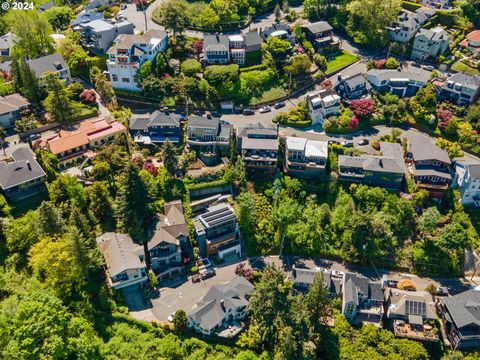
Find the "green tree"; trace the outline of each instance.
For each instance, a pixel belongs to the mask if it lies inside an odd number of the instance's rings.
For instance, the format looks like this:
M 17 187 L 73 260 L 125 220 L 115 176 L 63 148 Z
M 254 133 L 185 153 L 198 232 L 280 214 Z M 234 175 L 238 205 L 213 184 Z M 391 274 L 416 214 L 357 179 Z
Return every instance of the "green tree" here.
M 57 157 L 53 154 L 48 151 L 42 149 L 38 149 L 35 153 L 37 158 L 37 160 L 46 173 L 48 182 L 52 182 L 57 177 L 57 173 L 59 161 Z
M 6 223 L 4 230 L 7 248 L 11 252 L 17 252 L 23 254 L 27 252 L 31 245 L 35 243 L 38 237 L 36 225 L 37 221 L 37 211 L 30 211 L 18 218 L 13 219 Z
M 175 327 L 176 328 L 174 329 L 183 330 L 186 328 L 187 322 L 187 317 L 185 311 L 181 309 L 180 309 L 176 311 L 173 316 L 173 321 L 172 321 Z
M 177 168 L 178 162 L 175 149 L 173 144 L 169 141 L 167 141 L 169 140 L 165 141 L 162 147 L 162 156 L 163 164 L 168 171 L 171 175 L 174 175 Z
M 54 49 L 53 44 L 53 40 L 50 36 L 53 32 L 53 30 L 45 15 L 41 14 L 36 11 L 11 11 L 8 17 L 11 31 L 15 38 L 15 43 L 14 47 L 16 51 L 29 58 L 34 59 L 42 55 L 47 55 L 53 53 Z
M 104 104 L 114 110 L 117 106 L 117 102 L 115 94 L 111 85 L 107 80 L 103 72 L 97 67 L 95 66 L 90 69 L 90 78 L 101 100 Z
M 274 9 L 274 14 L 276 23 L 277 22 L 279 22 L 281 18 L 281 9 L 279 4 L 277 3 Z
M 200 62 L 194 59 L 187 59 L 181 63 L 181 70 L 184 75 L 189 76 L 195 76 L 196 74 L 201 72 L 202 68 Z
M 48 95 L 43 104 L 45 108 L 50 114 L 53 120 L 61 123 L 67 121 L 70 117 L 72 110 L 71 101 L 69 98 L 64 82 L 60 79 L 53 73 L 49 73 L 46 77 L 45 81 L 46 83 L 46 87 L 48 90 Z
M 87 68 L 87 63 L 88 53 L 84 50 L 80 44 L 80 35 L 78 32 L 68 31 L 66 33 L 66 38 L 62 39 L 59 44 L 57 48 L 58 53 L 61 55 L 66 62 L 71 72 L 72 76 L 77 76 L 86 72 Z
M 320 71 L 325 72 L 327 68 L 327 60 L 324 56 L 317 53 L 313 57 L 313 59 Z
M 73 11 L 70 7 L 66 6 L 56 6 L 45 11 L 45 15 L 51 25 L 53 29 L 60 30 L 64 30 L 68 27 L 75 16 Z
M 163 2 L 153 11 L 152 18 L 167 29 L 172 30 L 174 35 L 183 32 L 190 23 L 190 14 L 188 8 L 188 4 L 183 0 L 168 0 Z
M 425 232 L 432 233 L 436 230 L 438 224 L 441 218 L 441 214 L 440 213 L 436 207 L 429 207 L 429 208 L 425 210 L 418 220 L 418 225 L 420 230 Z
M 49 184 L 48 188 L 50 199 L 53 204 L 58 207 L 63 204 L 74 205 L 79 207 L 80 209 L 85 210 L 87 201 L 86 200 L 86 193 L 84 188 L 80 182 L 75 177 L 67 175 L 59 175 L 54 181 Z
M 118 193 L 116 199 L 116 206 L 115 213 L 117 220 L 119 229 L 133 234 L 143 234 L 147 222 L 151 214 L 150 203 L 152 200 L 149 196 L 146 186 L 139 175 L 139 169 L 133 164 L 128 162 L 124 174 L 120 180 Z
M 305 54 L 300 54 L 293 56 L 290 60 L 289 64 L 284 67 L 285 72 L 286 72 L 294 76 L 302 75 L 306 73 L 310 70 L 311 64 L 310 58 Z
M 42 97 L 42 92 L 40 86 L 35 74 L 31 69 L 26 61 L 25 56 L 22 52 L 18 51 L 14 48 L 12 51 L 12 59 L 11 70 L 14 81 L 14 86 L 16 90 L 21 92 L 27 99 L 33 103 L 39 103 Z
M 144 80 L 145 80 L 150 76 L 152 75 L 153 67 L 152 63 L 151 62 L 147 60 L 146 62 L 142 64 L 137 72 L 137 75 L 139 83 L 142 84 Z
M 100 224 L 107 220 L 107 219 L 111 219 L 113 210 L 112 206 L 113 200 L 109 193 L 107 186 L 103 183 L 99 181 L 95 181 L 87 190 L 87 195 L 89 212 L 92 219 L 94 219 L 95 223 Z
M 280 55 L 285 54 L 290 47 L 291 46 L 290 42 L 286 41 L 274 36 L 270 36 L 267 41 L 268 50 L 274 55 Z
M 41 237 L 44 236 L 53 236 L 58 234 L 62 234 L 65 230 L 65 220 L 63 219 L 61 211 L 49 202 L 45 201 L 37 208 L 37 220 L 35 224 L 36 233 Z
M 386 67 L 388 69 L 397 69 L 399 66 L 400 65 L 396 59 L 392 57 L 387 58 Z
M 412 109 L 415 117 L 422 119 L 425 119 L 426 115 L 431 114 L 435 111 L 437 104 L 436 93 L 436 89 L 434 85 L 428 82 L 425 87 L 419 90 L 416 95 L 412 98 L 410 102 L 410 106 Z

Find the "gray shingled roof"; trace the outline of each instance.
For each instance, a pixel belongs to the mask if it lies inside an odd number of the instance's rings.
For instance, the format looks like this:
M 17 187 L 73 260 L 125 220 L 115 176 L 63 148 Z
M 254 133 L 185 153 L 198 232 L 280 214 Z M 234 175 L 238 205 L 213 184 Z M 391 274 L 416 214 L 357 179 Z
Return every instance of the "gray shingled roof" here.
M 36 75 L 38 77 L 47 72 L 56 72 L 61 70 L 68 69 L 68 67 L 66 63 L 60 54 L 55 53 L 50 55 L 44 56 L 36 59 L 28 60 L 28 64 L 31 69 Z
M 455 73 L 450 76 L 447 81 L 451 81 L 455 83 L 458 83 L 464 86 L 467 86 L 476 88 L 480 87 L 480 75 L 472 75 L 460 72 L 459 73 Z
M 403 70 L 397 71 L 399 70 L 383 69 L 370 69 L 367 73 L 368 75 L 372 75 L 376 76 L 379 80 L 384 81 L 384 80 L 389 81 L 392 79 L 406 79 L 420 81 L 426 83 L 430 78 L 431 72 L 424 69 L 418 68 L 412 66 L 407 70 Z
M 405 173 L 405 168 L 404 164 L 400 162 L 396 159 L 392 158 L 377 156 L 365 156 L 365 160 L 363 164 L 363 169 L 366 170 L 379 172 L 398 173 L 402 174 Z
M 206 117 L 196 116 L 189 116 L 188 122 L 188 126 L 191 127 L 197 127 L 204 128 L 209 127 L 213 128 L 218 129 L 219 123 L 220 123 L 220 119 L 216 117 L 214 117 L 210 119 Z
M 363 165 L 365 160 L 365 157 L 353 156 L 339 155 L 338 158 L 338 166 L 341 167 L 348 167 L 359 168 L 363 169 Z
M 4 97 L 0 97 L 0 114 L 6 114 L 10 112 L 17 111 L 24 107 L 28 106 L 30 104 L 27 99 L 26 99 L 18 93 L 13 93 L 15 94 L 11 94 Z
M 372 281 L 364 276 L 359 274 L 351 273 L 345 273 L 345 285 L 350 281 L 356 286 L 357 290 L 363 294 L 368 300 L 383 301 L 384 299 L 384 295 L 381 282 Z
M 170 112 L 167 114 L 158 110 L 156 110 L 151 114 L 133 115 L 129 122 L 129 130 L 147 130 L 149 126 L 155 125 L 160 126 L 171 126 L 178 127 L 180 123 L 182 117 L 181 115 Z
M 246 297 L 253 292 L 254 286 L 243 277 L 237 276 L 233 280 L 224 284 L 218 284 L 211 287 L 206 294 L 194 307 L 187 315 L 190 318 L 194 321 L 196 325 L 206 330 L 210 330 L 222 324 L 223 320 L 227 317 L 227 313 L 230 308 L 235 308 L 249 305 Z
M 16 150 L 11 154 L 15 161 L 8 163 L 0 163 L 0 187 L 5 190 L 38 178 L 46 175 L 44 171 L 38 163 L 34 155 L 30 149 L 25 147 Z
M 262 40 L 259 34 L 255 31 L 249 31 L 244 34 L 245 42 L 245 46 L 248 47 L 254 46 L 257 45 L 257 46 L 261 45 L 262 41 Z
M 242 149 L 251 150 L 278 150 L 278 139 L 274 139 L 254 138 L 243 138 L 242 141 Z
M 480 164 L 467 164 L 466 167 L 467 168 L 471 178 L 474 180 L 479 180 L 480 178 Z
M 412 153 L 414 161 L 429 160 L 438 160 L 447 164 L 451 164 L 451 161 L 446 151 L 440 148 L 431 142 L 430 138 L 424 135 L 420 134 L 414 134 L 409 137 L 408 143 L 408 150 Z
M 227 50 L 228 52 L 229 46 L 229 40 L 228 35 L 218 34 L 210 35 L 212 34 L 205 34 L 204 36 L 204 40 L 203 45 L 205 50 L 216 51 L 222 51 Z
M 448 311 L 453 321 L 459 329 L 466 326 L 473 325 L 480 327 L 480 291 L 478 290 L 472 289 L 450 297 L 446 298 L 442 300 Z
M 415 37 L 422 35 L 426 37 L 428 39 L 434 41 L 446 40 L 450 39 L 448 34 L 444 29 L 440 27 L 435 27 L 437 28 L 429 29 L 422 28 L 416 33 Z
M 307 28 L 308 30 L 314 34 L 323 32 L 331 30 L 333 30 L 332 26 L 327 22 L 325 21 L 319 21 L 314 23 L 313 23 L 302 26 L 303 28 Z

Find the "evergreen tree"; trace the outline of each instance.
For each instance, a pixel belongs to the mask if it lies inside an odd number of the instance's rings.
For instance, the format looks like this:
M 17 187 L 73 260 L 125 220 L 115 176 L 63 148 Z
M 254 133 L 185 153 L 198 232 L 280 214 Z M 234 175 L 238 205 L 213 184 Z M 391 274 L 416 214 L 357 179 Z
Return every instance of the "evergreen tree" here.
M 35 103 L 40 103 L 43 93 L 43 92 L 37 79 L 34 72 L 30 68 L 25 58 L 24 54 L 14 49 L 12 55 L 12 65 L 11 63 L 12 74 L 14 81 L 14 86 L 15 90 L 21 92 L 30 102 Z
M 152 200 L 148 194 L 147 188 L 140 177 L 138 168 L 133 163 L 128 163 L 125 170 L 125 175 L 121 178 L 118 193 L 116 200 L 116 207 L 115 212 L 119 229 L 126 232 L 139 235 L 143 233 L 145 225 L 151 215 L 150 204 Z
M 37 213 L 38 213 L 36 226 L 36 230 L 40 236 L 51 236 L 61 234 L 65 231 L 65 221 L 63 220 L 61 212 L 56 208 L 49 202 L 44 201 L 39 207 Z
M 172 175 L 174 175 L 178 164 L 178 160 L 176 155 L 174 146 L 171 142 L 167 140 L 164 144 L 162 148 L 162 153 L 163 163 L 168 172 Z
M 64 82 L 58 78 L 56 74 L 50 73 L 46 77 L 46 87 L 48 90 L 48 94 L 47 98 L 43 102 L 45 108 L 50 114 L 52 118 L 56 121 L 61 123 L 67 121 L 72 112 L 71 103 Z

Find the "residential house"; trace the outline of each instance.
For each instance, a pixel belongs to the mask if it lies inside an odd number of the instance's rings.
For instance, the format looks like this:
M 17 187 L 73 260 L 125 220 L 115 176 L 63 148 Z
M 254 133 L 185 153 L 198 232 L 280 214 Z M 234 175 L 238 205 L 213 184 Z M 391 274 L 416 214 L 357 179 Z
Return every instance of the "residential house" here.
M 233 126 L 230 124 L 215 117 L 205 118 L 207 117 L 194 116 L 190 116 L 188 120 L 187 137 L 187 143 L 191 148 L 206 152 L 216 152 L 217 150 L 224 151 L 229 149 L 230 143 L 233 133 Z
M 421 134 L 414 134 L 408 138 L 407 155 L 407 161 L 411 163 L 410 170 L 413 175 L 416 184 L 421 188 L 427 189 L 432 197 L 442 197 L 444 192 L 448 187 L 452 179 L 450 172 L 451 161 L 446 151 L 433 144 L 430 138 Z
M 230 41 L 228 35 L 218 34 L 204 34 L 203 48 L 205 63 L 209 65 L 220 64 L 226 64 L 230 63 Z
M 148 241 L 146 246 L 149 253 L 150 265 L 160 281 L 185 272 L 185 268 L 182 262 L 182 250 L 188 249 L 188 227 L 186 222 L 182 202 L 178 200 L 164 204 L 164 214 L 156 214 L 153 218 L 147 231 Z M 133 251 L 140 256 L 140 260 L 144 262 L 144 246 L 142 245 Z
M 479 55 L 480 53 L 480 30 L 475 30 L 466 35 L 465 39 L 460 42 L 459 45 L 469 50 L 475 55 Z
M 136 285 L 137 286 L 144 284 L 148 281 L 147 271 L 145 263 L 140 260 L 140 256 L 134 252 L 139 247 L 133 241 L 130 235 L 111 232 L 107 232 L 96 238 L 97 245 L 105 260 L 105 269 L 108 285 L 114 289 L 120 289 Z
M 26 99 L 18 93 L 14 93 L 3 97 L 0 96 L 0 126 L 6 128 L 14 126 L 15 121 L 21 119 L 21 112 L 28 109 L 30 105 L 27 99 Z
M 261 39 L 257 32 L 254 31 L 243 34 L 236 34 L 228 35 L 218 34 L 210 35 L 204 34 L 203 50 L 205 63 L 209 65 L 235 63 L 241 66 L 247 64 L 251 64 L 261 50 Z
M 92 12 L 96 12 L 100 7 L 105 6 L 111 6 L 114 4 L 114 0 L 90 0 L 86 6 L 85 5 L 85 10 L 88 11 Z
M 273 23 L 272 25 L 260 30 L 260 35 L 265 42 L 271 37 L 275 37 L 288 42 L 293 46 L 295 45 L 296 38 L 295 34 L 292 30 L 288 24 L 281 22 L 279 23 Z
M 217 205 L 209 206 L 206 211 L 195 218 L 194 222 L 198 246 L 201 257 L 207 257 L 215 255 L 222 259 L 226 256 L 235 254 L 240 257 L 242 251 L 241 247 L 240 234 L 235 214 L 231 206 L 225 203 L 221 203 Z
M 214 335 L 222 337 L 232 337 L 236 335 L 241 331 L 241 327 L 237 324 L 240 320 L 244 319 L 247 313 L 248 299 L 254 290 L 254 286 L 243 277 L 237 276 L 232 280 L 224 284 L 217 284 L 211 287 L 204 296 L 187 314 L 187 323 L 188 327 L 204 335 Z
M 342 288 L 342 312 L 347 319 L 353 323 L 366 323 L 375 325 L 381 328 L 384 309 L 383 310 L 385 280 L 379 281 L 372 281 L 362 275 L 351 273 L 347 273 L 343 275 Z
M 100 146 L 114 139 L 117 134 L 127 134 L 127 129 L 120 122 L 113 120 L 108 120 L 104 118 L 100 118 L 93 120 L 84 120 L 72 130 L 61 130 L 54 135 L 41 142 L 39 145 L 49 151 L 57 157 L 64 166 L 81 157 L 93 155 L 89 150 Z
M 82 45 L 93 53 L 100 54 L 105 54 L 119 34 L 133 34 L 135 26 L 134 24 L 126 20 L 97 19 L 91 21 L 83 22 L 74 28 L 74 30 L 79 32 L 81 36 L 81 41 Z
M 457 161 L 455 164 L 455 175 L 454 180 L 452 186 L 458 188 L 461 194 L 461 201 L 462 205 L 467 206 L 473 206 L 477 207 L 480 206 L 480 164 L 476 163 L 470 163 L 463 161 Z
M 451 0 L 421 0 L 420 3 L 426 6 L 427 6 L 438 9 L 451 9 Z
M 437 318 L 436 313 L 435 304 L 430 293 L 423 291 L 409 291 L 392 288 L 388 288 L 385 293 L 386 299 L 386 318 L 392 320 L 393 330 L 396 336 L 408 338 L 415 340 L 437 342 L 439 339 L 434 328 L 434 323 Z
M 480 347 L 480 291 L 475 288 L 450 297 L 445 298 L 440 301 L 441 315 L 444 328 L 446 335 L 452 349 L 459 350 L 468 350 Z
M 72 29 L 83 23 L 87 23 L 91 21 L 97 20 L 104 19 L 104 17 L 103 12 L 91 12 L 81 11 L 72 22 L 70 25 Z
M 43 86 L 45 85 L 45 78 L 47 73 L 53 73 L 55 74 L 68 85 L 72 80 L 69 68 L 65 61 L 59 53 L 53 53 L 55 54 L 48 55 L 34 59 L 28 60 L 28 64 L 30 68 L 34 73 L 40 84 Z
M 293 287 L 296 291 L 304 293 L 308 291 L 313 283 L 316 276 L 321 273 L 324 286 L 330 293 L 331 296 L 338 296 L 341 292 L 342 278 L 333 276 L 330 271 L 322 269 L 317 267 L 313 269 L 297 267 L 298 266 L 293 265 L 291 274 L 293 283 Z
M 319 90 L 319 92 L 307 94 L 306 99 L 308 110 L 309 117 L 312 119 L 312 124 L 323 124 L 326 118 L 333 115 L 337 115 L 340 111 L 341 99 L 337 94 L 334 88 L 330 89 Z
M 112 47 L 107 52 L 108 56 L 107 63 L 107 74 L 113 88 L 134 91 L 140 91 L 137 75 L 137 72 L 141 65 L 147 61 L 153 61 L 160 52 L 166 51 L 168 40 L 168 36 L 166 32 L 162 30 L 155 30 L 151 29 L 140 35 L 121 34 L 117 36 Z
M 180 115 L 172 112 L 155 110 L 153 113 L 141 114 L 137 114 L 133 115 L 129 122 L 129 131 L 135 142 L 139 144 L 147 145 L 154 144 L 158 145 L 168 140 L 169 142 L 178 143 L 180 140 L 180 134 L 181 132 L 180 121 L 184 118 Z
M 301 30 L 305 35 L 307 40 L 311 42 L 316 51 L 321 50 L 334 50 L 339 49 L 341 44 L 338 38 L 333 35 L 333 28 L 328 22 L 324 21 L 318 21 L 318 22 L 306 24 L 301 26 Z
M 238 131 L 237 144 L 241 150 L 242 158 L 247 169 L 253 170 L 258 169 L 262 171 L 268 171 L 273 172 L 277 170 L 278 152 L 278 129 L 266 127 L 260 124 L 248 126 Z
M 422 88 L 426 85 L 430 78 L 431 72 L 417 67 L 410 66 L 407 70 L 372 69 L 367 72 L 367 78 L 375 91 L 382 93 L 389 92 L 401 97 L 409 97 L 413 96 Z
M 44 171 L 37 161 L 33 152 L 28 147 L 22 147 L 14 151 L 11 156 L 14 160 L 11 162 L 0 162 L 0 187 L 7 198 L 11 200 L 20 200 L 36 194 L 41 191 L 45 190 L 45 185 L 46 175 Z
M 335 86 L 336 93 L 344 100 L 349 101 L 361 98 L 368 97 L 371 91 L 371 86 L 367 79 L 365 74 L 359 73 L 351 76 L 345 77 L 338 73 L 337 80 Z
M 13 39 L 14 35 L 10 32 L 8 32 L 8 33 L 0 37 L 0 55 L 2 59 L 2 60 L 9 59 L 11 54 L 10 53 L 11 49 L 14 44 L 14 40 Z
M 454 73 L 444 83 L 440 90 L 440 98 L 462 106 L 467 106 L 475 102 L 479 96 L 480 92 L 480 75 L 471 75 L 464 73 Z
M 401 189 L 406 170 L 403 158 L 403 149 L 399 143 L 380 142 L 380 148 L 382 155 L 376 156 L 371 155 L 351 156 L 339 155 L 338 159 L 339 177 L 340 181 L 355 182 L 362 183 L 371 186 L 377 186 L 397 190 Z
M 403 9 L 400 13 L 396 22 L 387 27 L 391 39 L 398 42 L 402 43 L 406 43 L 410 41 L 416 33 L 429 18 L 434 15 L 435 12 L 436 11 L 430 8 L 423 7 L 418 9 L 414 12 L 407 10 Z
M 286 142 L 285 157 L 286 155 L 285 170 L 288 174 L 307 177 L 324 175 L 328 157 L 328 141 L 319 141 L 296 137 L 287 137 Z
M 438 56 L 443 54 L 447 50 L 449 46 L 450 36 L 444 28 L 438 26 L 432 29 L 427 29 L 421 28 L 416 34 L 414 38 L 411 55 L 412 59 L 421 61 L 429 59 L 435 60 Z

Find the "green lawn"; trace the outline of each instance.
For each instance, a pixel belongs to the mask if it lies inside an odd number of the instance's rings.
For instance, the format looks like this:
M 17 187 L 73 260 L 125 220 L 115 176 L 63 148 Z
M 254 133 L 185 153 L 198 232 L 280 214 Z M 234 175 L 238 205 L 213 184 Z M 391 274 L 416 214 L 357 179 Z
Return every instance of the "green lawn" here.
M 460 61 L 459 61 L 454 64 L 453 65 L 451 69 L 454 71 L 468 73 L 466 74 L 476 75 L 480 73 L 480 71 L 479 70 L 469 66 Z
M 251 105 L 255 105 L 260 103 L 271 102 L 278 99 L 283 97 L 286 96 L 286 92 L 284 88 L 280 86 L 278 86 L 270 89 L 262 93 L 261 97 L 256 98 L 252 98 L 251 102 L 250 100 Z
M 327 74 L 329 74 L 347 66 L 353 63 L 359 59 L 359 57 L 344 50 L 341 50 L 343 51 L 337 53 L 333 58 L 328 58 L 326 73 Z

